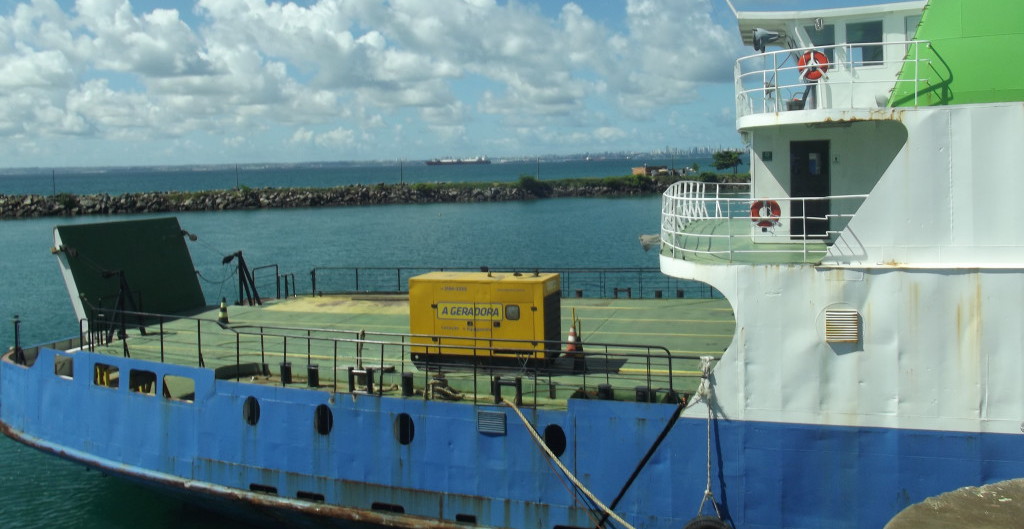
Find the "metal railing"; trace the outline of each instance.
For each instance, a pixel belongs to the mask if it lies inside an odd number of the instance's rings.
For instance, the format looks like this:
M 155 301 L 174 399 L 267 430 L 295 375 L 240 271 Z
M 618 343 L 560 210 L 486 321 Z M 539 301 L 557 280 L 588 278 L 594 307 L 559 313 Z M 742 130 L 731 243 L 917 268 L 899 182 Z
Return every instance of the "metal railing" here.
M 847 224 L 867 195 L 842 195 L 822 197 L 759 197 L 753 200 L 748 184 L 711 183 L 684 181 L 671 185 L 663 195 L 661 223 L 662 252 L 669 256 L 686 259 L 710 259 L 731 262 L 812 262 L 820 260 L 835 237 Z
M 544 268 L 542 271 L 559 273 L 561 278 L 562 297 L 611 298 L 624 297 L 645 299 L 662 297 L 721 298 L 721 294 L 705 284 L 671 277 L 664 274 L 657 268 Z M 312 295 L 348 293 L 408 293 L 408 278 L 432 271 L 478 271 L 482 268 L 454 267 L 411 268 L 407 267 L 317 267 L 310 271 Z M 491 268 L 492 272 L 533 273 L 535 268 L 518 268 L 496 269 Z
M 929 59 L 922 57 L 921 46 L 931 46 L 928 41 L 910 41 L 867 43 L 850 43 L 812 48 L 790 49 L 741 57 L 735 64 L 735 80 L 738 118 L 754 114 L 815 109 L 847 109 L 884 107 L 889 95 L 902 84 L 909 84 L 915 107 L 918 103 L 917 95 L 934 84 Z M 817 52 L 827 57 L 823 64 L 814 65 L 818 72 L 827 70 L 819 79 L 813 79 L 807 64 L 801 66 L 798 61 L 804 54 Z M 904 73 L 907 63 L 912 67 Z
M 81 321 L 78 342 L 82 350 L 131 358 L 133 346 L 148 354 L 134 356 L 151 360 L 158 349 L 160 363 L 212 367 L 218 372 L 238 374 L 254 372 L 268 377 L 277 367 L 278 383 L 292 383 L 291 361 L 306 361 L 309 386 L 326 390 L 370 393 L 382 396 L 401 389 L 403 397 L 411 397 L 402 383 L 415 367 L 423 381 L 416 396 L 473 402 L 488 401 L 500 390 L 499 378 L 519 377 L 527 382 L 516 386 L 533 395 L 534 406 L 539 399 L 608 398 L 617 392 L 620 397 L 627 394 L 648 402 L 677 402 L 688 397 L 679 386 L 680 380 L 700 377 L 694 370 L 701 355 L 673 353 L 660 346 L 590 342 L 574 344 L 586 348 L 569 355 L 563 354 L 568 342 L 543 342 L 544 351 L 534 351 L 537 341 L 502 339 L 500 349 L 480 340 L 466 346 L 466 337 L 264 325 L 228 325 L 213 319 L 98 309 L 88 321 Z M 322 362 L 331 365 L 326 385 L 311 383 Z M 437 380 L 444 380 L 447 393 L 437 397 Z M 120 322 L 134 322 L 111 333 L 109 326 Z M 491 361 L 497 357 L 514 362 L 498 365 Z M 507 354 L 521 344 L 523 355 Z M 339 385 L 346 377 L 340 373 L 348 373 L 348 388 Z M 353 371 L 364 378 L 358 383 L 353 382 Z M 446 356 L 433 354 L 444 349 Z M 281 360 L 271 367 L 271 359 Z M 417 349 L 420 360 L 413 360 Z

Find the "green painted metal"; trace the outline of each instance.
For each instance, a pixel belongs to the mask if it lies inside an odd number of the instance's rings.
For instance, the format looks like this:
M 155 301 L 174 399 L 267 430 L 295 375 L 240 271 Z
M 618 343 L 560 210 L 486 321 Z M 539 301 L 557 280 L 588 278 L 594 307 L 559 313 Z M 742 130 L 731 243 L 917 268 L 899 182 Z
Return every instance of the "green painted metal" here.
M 56 228 L 65 249 L 64 253 L 79 293 L 90 305 L 107 308 L 115 307 L 121 287 L 117 272 L 123 272 L 137 310 L 154 313 L 177 314 L 204 308 L 205 302 L 178 220 L 174 217 L 121 222 L 60 226 Z
M 1017 67 L 1018 57 L 1024 47 L 1024 32 L 1021 27 L 1024 16 L 1024 3 L 1019 0 L 932 0 L 925 9 L 915 39 L 930 41 L 930 46 L 920 46 L 921 57 L 927 60 L 920 72 L 915 72 L 916 64 L 908 62 L 901 73 L 900 80 L 913 80 L 916 73 L 925 83 L 899 83 L 890 98 L 889 105 L 896 107 L 925 106 L 1022 101 L 1024 97 L 1024 70 Z

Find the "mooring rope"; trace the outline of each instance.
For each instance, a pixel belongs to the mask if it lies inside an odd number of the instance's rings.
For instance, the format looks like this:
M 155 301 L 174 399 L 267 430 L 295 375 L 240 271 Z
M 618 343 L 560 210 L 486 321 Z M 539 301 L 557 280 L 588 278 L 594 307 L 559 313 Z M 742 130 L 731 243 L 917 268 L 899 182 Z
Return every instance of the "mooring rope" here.
M 703 497 L 696 515 L 700 516 L 703 512 L 706 502 L 710 498 L 717 517 L 721 519 L 721 515 L 718 506 L 711 488 L 712 472 L 711 444 L 712 414 L 712 391 L 710 381 L 711 364 L 712 356 L 701 356 L 701 382 L 698 388 L 698 394 L 703 401 L 707 409 L 706 434 L 706 485 Z
M 629 524 L 597 499 L 561 462 L 557 456 L 553 453 L 536 431 L 531 424 L 514 403 L 503 399 L 502 404 L 511 408 L 519 417 L 524 424 L 536 443 L 543 450 L 550 460 L 554 462 L 564 474 L 573 484 L 580 491 L 603 512 L 627 529 L 636 529 Z

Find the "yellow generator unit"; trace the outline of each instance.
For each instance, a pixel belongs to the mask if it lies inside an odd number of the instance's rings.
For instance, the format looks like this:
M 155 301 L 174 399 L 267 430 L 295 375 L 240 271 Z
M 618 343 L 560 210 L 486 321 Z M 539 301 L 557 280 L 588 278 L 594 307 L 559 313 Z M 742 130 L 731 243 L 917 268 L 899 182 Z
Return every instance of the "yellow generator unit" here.
M 561 288 L 559 274 L 551 273 L 433 272 L 409 278 L 410 330 L 413 336 L 412 357 L 414 361 L 457 360 L 471 361 L 475 359 L 485 363 L 499 363 L 526 359 L 545 360 L 557 357 L 561 335 Z

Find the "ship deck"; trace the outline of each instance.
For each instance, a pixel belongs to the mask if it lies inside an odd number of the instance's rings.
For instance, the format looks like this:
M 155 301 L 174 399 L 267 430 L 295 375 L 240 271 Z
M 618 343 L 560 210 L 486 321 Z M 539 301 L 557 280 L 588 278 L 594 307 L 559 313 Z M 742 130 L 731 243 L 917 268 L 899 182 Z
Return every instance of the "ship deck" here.
M 182 318 L 146 322 L 144 327 L 128 321 L 126 340 L 114 339 L 105 344 L 85 347 L 96 352 L 139 359 L 216 369 L 218 378 L 333 391 L 363 391 L 399 395 L 403 373 L 412 373 L 416 394 L 435 393 L 436 379 L 443 378 L 442 396 L 473 401 L 492 398 L 490 377 L 499 376 L 509 382 L 520 378 L 524 403 L 547 406 L 564 406 L 568 396 L 595 397 L 601 384 L 613 389 L 615 399 L 633 400 L 636 387 L 652 388 L 652 399 L 693 392 L 699 381 L 699 356 L 719 357 L 732 339 L 735 322 L 728 302 L 722 299 L 629 299 L 562 298 L 562 330 L 567 333 L 573 313 L 579 321 L 584 360 L 564 354 L 542 365 L 522 358 L 505 365 L 434 363 L 414 363 L 411 359 L 408 297 L 397 294 L 304 296 L 270 301 L 261 306 L 229 306 L 227 324 L 218 324 L 218 308 Z M 282 380 L 282 362 L 292 364 L 292 381 Z M 373 369 L 373 386 L 368 388 L 365 370 Z M 547 346 L 564 351 L 565 343 Z M 504 390 L 506 397 L 514 393 L 512 388 Z

